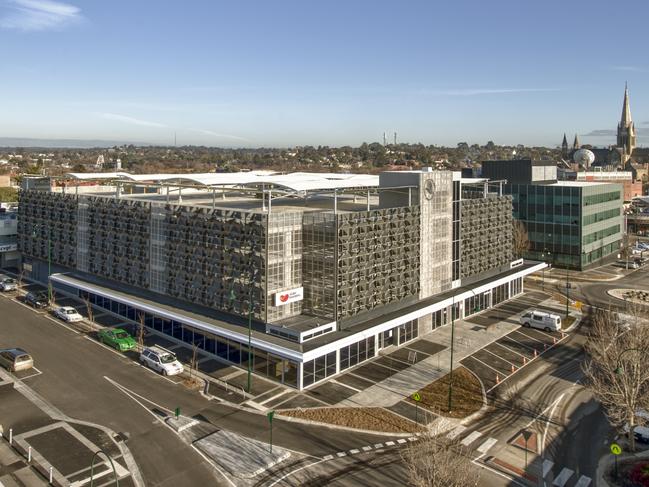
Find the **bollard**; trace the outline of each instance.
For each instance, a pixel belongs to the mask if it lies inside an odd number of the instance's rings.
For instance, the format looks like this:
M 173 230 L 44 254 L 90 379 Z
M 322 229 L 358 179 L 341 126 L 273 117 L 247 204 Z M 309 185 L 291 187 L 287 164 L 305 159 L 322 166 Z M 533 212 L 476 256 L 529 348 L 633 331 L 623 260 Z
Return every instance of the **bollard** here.
M 547 350 L 548 346 L 547 343 L 544 343 L 544 350 L 548 351 Z
M 537 358 L 538 354 L 537 353 L 537 349 L 534 349 L 534 358 Z
M 553 337 L 553 344 L 556 344 L 557 343 L 556 338 L 557 337 Z
M 53 468 L 51 465 L 49 468 L 49 483 L 51 484 L 53 481 Z
M 30 445 L 28 448 L 28 463 L 32 462 L 31 461 L 32 452 L 32 448 Z
M 496 376 L 496 384 L 499 384 L 500 383 L 500 379 L 498 373 Z
M 515 367 L 512 363 L 511 368 L 511 373 L 513 374 L 515 371 Z
M 523 357 L 523 365 L 526 365 L 527 361 L 526 357 Z
M 9 444 L 12 445 L 13 434 L 13 430 L 11 427 L 9 430 Z

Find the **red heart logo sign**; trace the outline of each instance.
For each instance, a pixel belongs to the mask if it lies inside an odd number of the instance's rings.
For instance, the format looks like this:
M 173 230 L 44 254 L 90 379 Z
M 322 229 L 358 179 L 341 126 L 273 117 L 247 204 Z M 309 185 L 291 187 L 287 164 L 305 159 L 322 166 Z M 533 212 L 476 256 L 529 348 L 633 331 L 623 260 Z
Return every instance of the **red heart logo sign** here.
M 286 302 L 288 300 L 289 296 L 288 294 L 284 294 L 280 296 L 280 301 L 282 302 Z

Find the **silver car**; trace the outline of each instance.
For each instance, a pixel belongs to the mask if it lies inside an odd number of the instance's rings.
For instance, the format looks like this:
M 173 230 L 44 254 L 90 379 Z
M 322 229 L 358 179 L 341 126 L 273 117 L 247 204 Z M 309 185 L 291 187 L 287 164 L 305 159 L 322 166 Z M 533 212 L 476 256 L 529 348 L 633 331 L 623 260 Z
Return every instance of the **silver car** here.
M 1 280 L 0 281 L 0 290 L 3 291 L 13 291 L 17 289 L 17 284 L 15 279 L 6 277 Z
M 4 349 L 0 350 L 0 364 L 8 370 L 13 372 L 30 369 L 34 366 L 33 358 L 24 350 L 17 348 L 13 348 L 11 349 Z

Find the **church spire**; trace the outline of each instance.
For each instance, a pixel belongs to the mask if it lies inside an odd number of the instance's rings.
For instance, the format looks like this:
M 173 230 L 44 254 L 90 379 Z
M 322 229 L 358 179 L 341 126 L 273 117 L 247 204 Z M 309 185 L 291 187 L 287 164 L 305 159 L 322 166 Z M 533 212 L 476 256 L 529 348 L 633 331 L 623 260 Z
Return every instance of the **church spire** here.
M 577 150 L 581 148 L 579 140 L 578 135 L 579 134 L 575 134 L 575 136 L 573 144 L 573 150 Z
M 561 146 L 562 150 L 562 155 L 564 158 L 568 158 L 568 144 L 566 135 L 564 132 L 562 144 Z
M 632 121 L 629 102 L 628 89 L 627 83 L 625 81 L 625 89 L 623 105 L 621 121 L 621 125 L 625 127 L 629 125 Z

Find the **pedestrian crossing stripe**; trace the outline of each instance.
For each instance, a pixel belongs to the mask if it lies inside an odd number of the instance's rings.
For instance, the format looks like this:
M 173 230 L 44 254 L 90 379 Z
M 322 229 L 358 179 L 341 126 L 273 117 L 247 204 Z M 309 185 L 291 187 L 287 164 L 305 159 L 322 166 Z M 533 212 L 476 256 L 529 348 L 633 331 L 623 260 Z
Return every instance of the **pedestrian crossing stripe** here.
M 467 446 L 469 445 L 483 435 L 479 431 L 475 431 L 461 441 L 461 445 Z
M 450 432 L 447 436 L 447 438 L 453 440 L 459 436 L 461 434 L 467 429 L 466 427 L 462 425 L 458 425 L 457 427 Z
M 575 472 L 572 470 L 567 468 L 563 468 L 559 474 L 555 479 L 552 485 L 558 487 L 564 487 L 567 482 L 573 474 Z
M 481 453 L 485 453 L 497 443 L 497 439 L 493 438 L 489 438 L 480 445 L 477 450 Z

